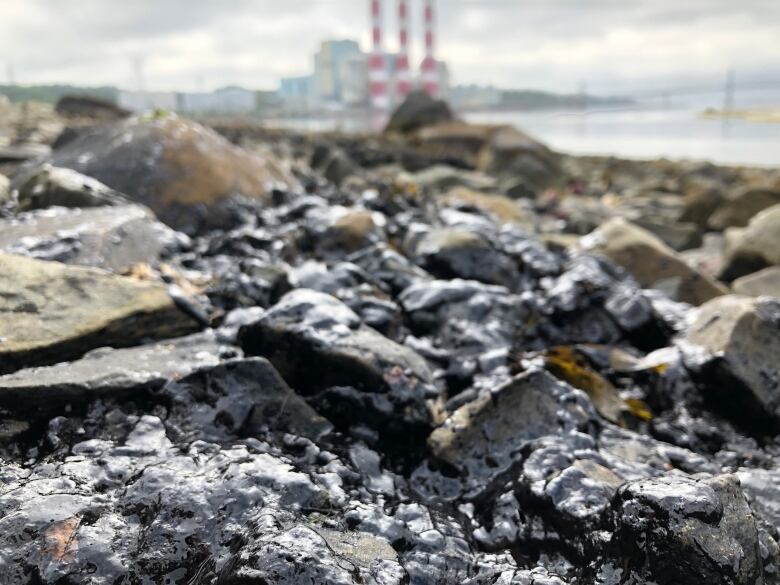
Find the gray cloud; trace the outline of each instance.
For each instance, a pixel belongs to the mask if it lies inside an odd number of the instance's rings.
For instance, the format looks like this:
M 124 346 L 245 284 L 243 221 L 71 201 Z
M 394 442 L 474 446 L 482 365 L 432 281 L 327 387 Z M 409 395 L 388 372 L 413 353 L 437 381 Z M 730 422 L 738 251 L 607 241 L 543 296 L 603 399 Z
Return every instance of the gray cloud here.
M 745 79 L 780 76 L 780 3 L 775 0 L 540 0 L 439 0 L 440 54 L 450 62 L 455 81 L 573 91 L 585 80 L 593 91 L 620 91 L 694 82 L 717 82 L 731 66 Z M 274 88 L 282 75 L 307 73 L 313 52 L 322 39 L 351 37 L 367 43 L 368 12 L 365 0 L 161 0 L 0 0 L 0 54 L 12 61 L 19 80 L 28 83 L 63 82 L 133 86 L 132 59 L 143 56 L 147 87 L 192 89 L 204 82 L 209 88 L 232 83 L 261 88 Z M 390 47 L 396 44 L 394 27 L 389 26 Z M 419 13 L 413 23 L 419 37 Z

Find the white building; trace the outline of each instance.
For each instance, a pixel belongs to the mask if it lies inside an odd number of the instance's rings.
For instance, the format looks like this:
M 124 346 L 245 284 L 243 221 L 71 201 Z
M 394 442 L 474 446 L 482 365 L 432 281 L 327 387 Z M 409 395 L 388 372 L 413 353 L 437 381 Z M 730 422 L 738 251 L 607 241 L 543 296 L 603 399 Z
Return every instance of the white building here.
M 183 112 L 202 113 L 238 114 L 253 112 L 257 107 L 256 92 L 238 87 L 233 86 L 206 93 L 178 93 L 178 110 Z
M 341 100 L 344 105 L 357 107 L 367 105 L 369 100 L 369 69 L 368 56 L 363 53 L 359 53 L 344 60 L 341 64 L 339 75 L 341 79 Z
M 144 112 L 156 110 L 161 110 L 176 111 L 178 105 L 176 92 L 125 91 L 127 90 L 120 90 L 118 97 L 118 105 L 126 109 L 137 112 Z

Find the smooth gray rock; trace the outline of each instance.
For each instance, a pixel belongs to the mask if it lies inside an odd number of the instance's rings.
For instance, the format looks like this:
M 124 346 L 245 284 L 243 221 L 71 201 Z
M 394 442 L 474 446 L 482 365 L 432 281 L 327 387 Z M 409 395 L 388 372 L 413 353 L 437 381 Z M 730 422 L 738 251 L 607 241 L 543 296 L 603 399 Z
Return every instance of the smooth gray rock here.
M 119 205 L 86 209 L 74 209 L 54 208 L 19 215 L 11 219 L 0 220 L 0 251 L 28 256 L 34 258 L 119 271 L 140 263 L 156 264 L 164 252 L 174 249 L 185 237 L 156 220 L 148 209 L 138 205 Z
M 17 181 L 17 211 L 28 211 L 53 207 L 82 208 L 117 205 L 125 205 L 129 203 L 128 199 L 120 193 L 108 187 L 99 181 L 70 169 L 45 165 L 26 175 L 22 181 Z
M 469 280 L 476 280 L 490 284 L 499 284 L 511 287 L 515 285 L 519 279 L 518 269 L 513 260 L 495 249 L 487 239 L 475 232 L 458 228 L 433 229 L 417 243 L 414 250 L 414 256 L 418 265 L 439 278 L 446 279 L 459 278 Z
M 733 245 L 728 248 L 720 276 L 725 280 L 730 281 L 765 268 L 773 266 L 780 266 L 780 203 L 759 213 L 751 219 L 747 227 L 735 234 Z
M 750 420 L 755 432 L 762 428 L 763 419 L 770 418 L 775 426 L 780 425 L 780 335 L 780 300 L 767 297 L 754 298 L 729 295 L 714 300 L 700 307 L 685 337 L 685 341 L 706 351 L 706 356 L 690 359 L 693 369 L 705 384 L 705 392 L 723 403 L 724 413 L 746 422 Z
M 236 356 L 241 350 L 219 343 L 213 331 L 153 344 L 123 349 L 101 348 L 89 352 L 82 359 L 50 366 L 26 369 L 0 377 L 0 403 L 11 409 L 26 409 L 37 408 L 45 411 L 49 407 L 67 402 L 92 399 L 102 396 L 118 396 L 158 390 L 166 383 L 183 377 L 200 368 L 217 366 L 224 358 Z
M 740 278 L 736 280 L 732 283 L 732 288 L 736 294 L 756 297 L 761 296 L 768 296 L 780 298 L 780 266 L 774 266 Z

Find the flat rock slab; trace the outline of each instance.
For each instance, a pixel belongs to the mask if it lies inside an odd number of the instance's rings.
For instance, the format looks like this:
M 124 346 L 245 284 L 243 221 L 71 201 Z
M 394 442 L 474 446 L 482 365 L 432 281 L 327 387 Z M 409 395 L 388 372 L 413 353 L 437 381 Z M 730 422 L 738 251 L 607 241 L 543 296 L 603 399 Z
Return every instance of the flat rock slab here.
M 224 357 L 235 357 L 241 350 L 219 343 L 213 331 L 153 344 L 124 349 L 100 348 L 87 353 L 82 359 L 50 366 L 25 369 L 0 377 L 0 403 L 12 409 L 34 407 L 38 408 L 75 399 L 88 399 L 106 395 L 116 396 L 124 393 L 158 389 L 168 382 L 178 380 L 201 368 L 218 365 Z
M 176 337 L 199 330 L 198 323 L 178 308 L 163 285 L 116 276 L 97 269 L 71 266 L 0 253 L 0 373 L 7 373 L 26 367 L 51 364 L 78 358 L 91 349 L 107 346 L 133 346 L 147 339 Z
M 616 218 L 609 221 L 581 240 L 581 245 L 586 251 L 605 256 L 628 271 L 643 288 L 658 288 L 674 299 L 695 305 L 699 305 L 713 298 L 727 293 L 728 289 L 719 283 L 688 266 L 681 257 L 658 238 L 649 232 L 621 218 Z
M 69 169 L 45 165 L 35 170 L 32 174 L 26 173 L 15 181 L 17 188 L 17 211 L 28 211 L 56 206 L 74 208 L 92 207 L 108 205 L 121 205 L 129 203 L 124 196 L 96 180 Z
M 175 245 L 178 238 L 176 232 L 156 220 L 153 214 L 145 207 L 134 205 L 81 209 L 53 208 L 41 211 L 22 214 L 14 218 L 0 221 L 0 251 L 28 256 L 39 259 L 102 268 L 113 271 L 117 271 L 139 263 L 155 263 L 164 250 Z

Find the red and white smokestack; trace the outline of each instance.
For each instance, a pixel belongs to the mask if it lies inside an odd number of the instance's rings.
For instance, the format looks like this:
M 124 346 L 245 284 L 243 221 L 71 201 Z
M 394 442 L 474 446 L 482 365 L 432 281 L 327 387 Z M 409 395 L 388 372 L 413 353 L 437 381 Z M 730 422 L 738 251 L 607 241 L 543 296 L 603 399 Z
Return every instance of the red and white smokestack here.
M 435 41 L 434 0 L 424 0 L 424 33 L 425 55 L 421 68 L 421 73 L 423 88 L 430 95 L 434 97 L 438 96 L 439 92 L 439 74 L 438 65 L 435 59 Z
M 409 56 L 409 12 L 407 0 L 398 0 L 398 11 L 400 30 L 399 44 L 400 48 L 397 60 L 396 69 L 396 98 L 400 101 L 404 99 L 411 91 L 412 83 Z
M 383 48 L 383 13 L 381 0 L 370 0 L 372 25 L 372 51 L 369 61 L 369 93 L 371 106 L 376 109 L 389 109 L 388 75 Z

